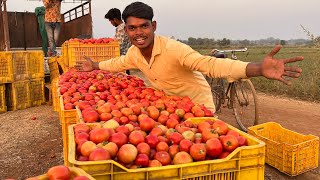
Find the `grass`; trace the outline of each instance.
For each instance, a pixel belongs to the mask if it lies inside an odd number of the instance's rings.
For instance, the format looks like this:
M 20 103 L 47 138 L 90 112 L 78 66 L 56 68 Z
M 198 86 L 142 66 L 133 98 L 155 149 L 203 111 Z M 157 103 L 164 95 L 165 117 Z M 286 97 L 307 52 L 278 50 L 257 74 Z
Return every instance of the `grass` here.
M 304 56 L 304 61 L 287 64 L 290 66 L 298 66 L 302 68 L 303 72 L 300 78 L 296 79 L 291 79 L 292 85 L 288 86 L 278 81 L 274 81 L 261 77 L 251 78 L 252 81 L 257 91 L 264 92 L 269 94 L 278 95 L 285 95 L 290 97 L 299 99 L 304 100 L 320 102 L 320 48 L 300 47 L 288 47 L 284 46 L 276 55 L 275 58 L 288 58 L 298 56 Z M 271 51 L 272 47 L 252 47 L 248 48 L 248 53 L 240 53 L 236 54 L 239 60 L 250 62 L 261 62 L 265 55 Z M 198 49 L 199 53 L 206 54 L 211 51 L 208 49 Z

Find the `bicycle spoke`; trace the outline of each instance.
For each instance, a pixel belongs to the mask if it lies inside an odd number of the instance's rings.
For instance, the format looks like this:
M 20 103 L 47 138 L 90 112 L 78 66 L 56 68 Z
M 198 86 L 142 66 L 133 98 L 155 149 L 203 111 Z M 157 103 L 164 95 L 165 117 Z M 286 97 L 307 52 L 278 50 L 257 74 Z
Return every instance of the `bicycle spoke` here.
M 256 103 L 257 103 L 255 91 L 251 85 L 250 84 L 251 82 L 249 83 L 245 81 L 241 82 L 237 82 L 235 85 L 235 96 L 233 105 L 234 107 L 234 111 L 236 118 L 237 121 L 239 125 L 242 130 L 246 131 L 248 127 L 252 126 L 256 124 L 258 119 L 257 113 L 257 108 Z

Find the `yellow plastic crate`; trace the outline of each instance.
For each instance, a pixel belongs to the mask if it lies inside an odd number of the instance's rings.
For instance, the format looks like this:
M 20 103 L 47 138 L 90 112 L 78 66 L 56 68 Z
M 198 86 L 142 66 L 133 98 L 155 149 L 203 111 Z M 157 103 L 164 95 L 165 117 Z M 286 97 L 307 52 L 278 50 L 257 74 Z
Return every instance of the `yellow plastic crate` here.
M 74 67 L 77 63 L 85 61 L 86 60 L 82 57 L 85 56 L 90 57 L 93 61 L 98 62 L 99 62 L 110 59 L 115 57 L 119 57 L 120 55 L 120 47 L 118 41 L 114 41 L 106 44 L 91 44 L 71 43 L 68 44 L 68 66 L 70 67 Z
M 28 52 L 26 51 L 13 51 L 11 52 L 12 58 L 13 64 L 12 62 L 13 68 L 13 77 L 14 81 L 28 80 L 29 78 L 28 58 Z
M 37 78 L 39 79 L 34 79 L 30 80 L 29 90 L 30 96 L 30 105 L 33 106 L 39 106 L 45 103 L 44 80 L 43 78 Z
M 6 84 L 6 99 L 7 109 L 10 110 L 15 110 L 24 109 L 30 107 L 30 98 L 29 87 L 30 81 L 28 80 L 24 80 L 26 81 L 18 81 L 8 84 Z
M 50 73 L 50 81 L 51 81 L 56 78 L 58 78 L 60 75 L 58 64 L 57 57 L 53 57 L 51 58 L 50 58 L 48 62 Z
M 12 54 L 9 52 L 0 52 L 0 83 L 9 83 L 13 82 L 13 69 L 12 62 L 13 64 L 12 58 Z
M 265 143 L 248 134 L 245 133 L 231 126 L 228 127 L 238 132 L 243 136 L 247 138 L 249 146 L 240 147 L 235 150 L 227 157 L 223 159 L 211 160 L 196 162 L 180 165 L 171 165 L 159 167 L 145 168 L 133 169 L 129 169 L 112 160 L 98 161 L 77 161 L 75 158 L 76 145 L 74 139 L 74 133 L 73 129 L 75 125 L 69 126 L 69 162 L 71 167 L 78 167 L 84 170 L 98 180 L 129 179 L 182 179 L 195 180 L 204 179 L 229 180 L 264 179 L 265 149 Z M 211 118 L 191 118 L 188 120 L 198 123 L 209 119 L 213 121 L 217 119 Z M 91 127 L 93 124 L 88 123 Z
M 71 179 L 72 179 L 78 176 L 84 176 L 90 179 L 91 180 L 95 180 L 94 178 L 83 170 L 79 168 L 73 167 L 69 167 L 71 174 L 70 180 Z M 41 175 L 33 178 L 35 178 L 41 180 L 48 180 L 48 178 L 46 174 Z
M 5 95 L 5 86 L 4 84 L 0 84 L 0 113 L 6 112 L 7 110 Z
M 54 111 L 59 112 L 60 103 L 59 102 L 58 84 L 58 78 L 56 78 L 52 80 L 51 85 L 52 88 L 51 89 L 52 92 L 50 93 L 52 94 L 53 108 Z
M 68 55 L 68 41 L 66 41 L 62 44 L 61 49 L 62 53 L 63 61 L 66 67 L 67 66 L 68 67 L 69 66 Z
M 57 59 L 58 64 L 61 66 L 63 73 L 68 71 L 69 69 L 67 65 L 65 64 L 64 59 L 62 56 L 59 56 Z
M 43 51 L 28 51 L 28 65 L 29 75 L 30 79 L 44 78 L 44 56 Z
M 62 130 L 63 149 L 64 155 L 64 164 L 67 166 L 69 166 L 68 161 L 68 128 L 69 126 L 77 123 L 76 118 L 76 109 L 70 110 L 64 110 L 63 98 L 64 97 L 60 96 L 60 109 L 59 114 L 60 122 Z
M 319 149 L 319 137 L 312 135 L 303 135 L 299 133 L 283 128 L 280 124 L 273 122 L 269 122 L 264 124 L 254 126 L 249 128 L 248 133 L 258 138 L 266 143 L 266 163 L 276 168 L 287 175 L 294 176 L 298 175 L 307 171 L 318 167 Z

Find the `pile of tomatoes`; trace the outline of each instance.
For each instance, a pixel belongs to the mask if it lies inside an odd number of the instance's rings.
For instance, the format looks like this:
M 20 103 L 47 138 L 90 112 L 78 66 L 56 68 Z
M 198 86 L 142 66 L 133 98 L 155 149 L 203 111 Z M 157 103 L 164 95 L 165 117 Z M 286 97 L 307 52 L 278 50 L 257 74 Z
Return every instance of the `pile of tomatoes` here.
M 95 38 L 85 39 L 72 38 L 67 41 L 66 42 L 66 43 L 70 43 L 77 42 L 85 44 L 106 44 L 114 41 L 114 39 L 112 38 L 105 38 L 93 39 Z
M 151 126 L 146 126 L 144 123 L 148 117 L 138 120 L 138 125 L 126 124 L 121 126 L 116 120 L 110 120 L 105 122 L 89 124 L 84 123 L 78 124 L 74 126 L 74 135 L 76 144 L 77 160 L 84 161 L 115 160 L 128 168 L 153 167 L 190 163 L 196 161 L 208 160 L 225 158 L 227 156 L 239 146 L 248 146 L 247 140 L 235 130 L 229 130 L 227 124 L 220 120 L 215 121 L 207 120 L 195 125 L 192 121 L 183 121 L 177 124 L 174 128 L 170 128 L 158 122 L 154 122 Z
M 129 168 L 163 166 L 173 164 L 182 164 L 191 162 L 221 158 L 225 157 L 231 152 L 238 147 L 247 145 L 247 140 L 234 130 L 229 130 L 227 124 L 219 120 L 214 122 L 209 120 L 196 124 L 186 120 L 193 117 L 213 117 L 213 113 L 203 105 L 193 103 L 189 97 L 169 96 L 163 91 L 147 87 L 142 80 L 134 76 L 126 75 L 122 73 L 110 73 L 105 71 L 97 70 L 90 72 L 79 72 L 72 70 L 62 75 L 59 79 L 60 93 L 63 96 L 64 110 L 74 109 L 77 105 L 81 111 L 82 119 L 85 123 L 78 124 L 74 128 L 75 141 L 77 145 L 77 160 L 81 161 L 114 160 Z M 86 123 L 94 123 L 89 125 Z

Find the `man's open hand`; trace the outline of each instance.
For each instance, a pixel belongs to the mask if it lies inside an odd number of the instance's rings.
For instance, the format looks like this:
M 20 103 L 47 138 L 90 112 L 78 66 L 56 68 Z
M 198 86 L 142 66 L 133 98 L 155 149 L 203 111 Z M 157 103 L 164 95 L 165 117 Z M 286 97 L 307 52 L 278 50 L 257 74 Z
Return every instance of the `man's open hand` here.
M 261 70 L 262 75 L 267 78 L 270 79 L 278 80 L 288 85 L 292 84 L 287 80 L 284 77 L 298 78 L 301 74 L 302 73 L 302 69 L 298 67 L 292 66 L 286 66 L 287 63 L 290 63 L 298 61 L 302 61 L 304 59 L 302 56 L 292 57 L 294 58 L 280 59 L 275 59 L 273 56 L 278 53 L 282 46 L 278 45 L 274 47 L 274 48 L 264 59 L 262 63 Z
M 86 71 L 86 72 L 94 70 L 96 65 L 95 66 L 95 62 L 94 62 L 88 57 L 84 56 L 84 58 L 86 61 L 81 62 L 75 65 L 76 68 L 80 71 Z

